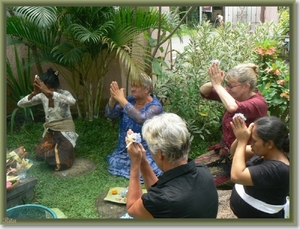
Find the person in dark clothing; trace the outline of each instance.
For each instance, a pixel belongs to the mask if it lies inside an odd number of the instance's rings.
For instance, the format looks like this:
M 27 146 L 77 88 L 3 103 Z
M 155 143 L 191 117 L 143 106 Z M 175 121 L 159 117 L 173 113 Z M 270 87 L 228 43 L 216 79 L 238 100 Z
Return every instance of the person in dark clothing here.
M 230 199 L 230 206 L 234 214 L 239 218 L 283 218 L 288 216 L 289 212 L 289 201 L 287 197 L 289 196 L 289 169 L 290 165 L 289 154 L 289 133 L 287 127 L 279 118 L 272 116 L 267 116 L 258 119 L 247 127 L 244 122 L 240 117 L 234 118 L 231 123 L 236 139 L 232 145 L 231 150 L 233 157 L 231 172 L 231 179 L 235 184 Z M 246 145 L 250 140 L 251 145 Z M 250 161 L 246 160 L 251 157 Z M 252 159 L 256 156 L 256 160 Z
M 171 113 L 164 113 L 153 117 L 145 122 L 142 128 L 142 136 L 146 140 L 152 156 L 158 167 L 164 172 L 162 176 L 157 178 L 147 160 L 144 147 L 139 143 L 130 143 L 128 137 L 126 139 L 128 145 L 128 151 L 131 161 L 130 177 L 127 198 L 127 210 L 129 215 L 134 218 L 216 218 L 218 210 L 218 195 L 213 178 L 209 170 L 206 166 L 202 165 L 197 166 L 193 159 L 188 158 L 188 154 L 190 150 L 190 134 L 185 123 L 178 115 Z M 142 188 L 138 178 L 141 171 L 147 189 L 147 193 L 142 194 Z M 132 130 L 128 130 L 128 136 L 132 134 Z

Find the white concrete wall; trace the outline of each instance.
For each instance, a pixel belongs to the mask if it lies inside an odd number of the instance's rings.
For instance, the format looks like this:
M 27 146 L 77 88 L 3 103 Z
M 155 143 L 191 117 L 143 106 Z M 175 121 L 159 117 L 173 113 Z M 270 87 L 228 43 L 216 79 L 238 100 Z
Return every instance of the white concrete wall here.
M 277 5 L 276 7 L 265 7 L 265 21 L 272 21 L 277 23 L 279 19 L 278 9 Z
M 171 67 L 172 61 L 172 55 L 170 51 L 172 49 L 171 40 L 169 41 L 171 42 L 166 42 L 160 47 L 162 47 L 164 51 L 162 53 L 159 49 L 155 57 L 165 56 L 166 52 L 167 54 L 165 60 L 168 65 L 170 69 Z M 162 13 L 165 12 L 169 12 L 170 10 L 170 6 L 162 6 Z M 156 39 L 158 34 L 156 33 L 159 31 L 155 30 L 154 30 L 152 34 L 152 38 Z M 158 10 L 159 7 L 154 7 Z

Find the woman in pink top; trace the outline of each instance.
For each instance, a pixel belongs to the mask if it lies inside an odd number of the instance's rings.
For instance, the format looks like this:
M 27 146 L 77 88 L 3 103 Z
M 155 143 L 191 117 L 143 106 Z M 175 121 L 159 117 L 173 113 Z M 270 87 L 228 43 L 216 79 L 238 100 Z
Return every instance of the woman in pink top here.
M 266 101 L 259 91 L 256 88 L 258 77 L 258 66 L 250 63 L 248 64 L 240 64 L 231 69 L 228 73 L 221 71 L 217 63 L 213 63 L 210 67 L 208 72 L 210 77 L 210 82 L 203 84 L 200 88 L 200 92 L 201 96 L 207 99 L 214 100 L 222 102 L 226 110 L 223 116 L 222 123 L 222 138 L 219 144 L 210 147 L 207 152 L 196 159 L 196 162 L 200 162 L 206 164 L 210 169 L 214 177 L 217 188 L 222 189 L 231 189 L 233 184 L 230 180 L 230 174 L 231 160 L 229 150 L 235 138 L 233 131 L 230 125 L 231 120 L 235 114 L 241 114 L 244 116 L 247 126 L 259 117 L 267 116 L 268 107 Z M 225 81 L 225 87 L 221 84 Z

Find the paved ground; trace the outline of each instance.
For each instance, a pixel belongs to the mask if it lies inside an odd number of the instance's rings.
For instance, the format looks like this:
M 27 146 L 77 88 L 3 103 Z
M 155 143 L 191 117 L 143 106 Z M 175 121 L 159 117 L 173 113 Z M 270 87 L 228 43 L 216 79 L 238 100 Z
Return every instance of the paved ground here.
M 125 214 L 126 214 L 126 206 L 125 204 L 121 204 L 103 200 L 106 196 L 108 192 L 108 190 L 105 191 L 99 195 L 95 203 L 95 207 L 96 207 L 100 218 L 105 219 L 114 219 L 112 218 L 118 219 Z
M 219 206 L 217 218 L 223 219 L 227 218 L 228 219 L 237 218 L 233 213 L 230 208 L 229 203 L 229 199 L 231 194 L 231 190 L 218 190 L 219 198 Z
M 53 174 L 57 176 L 65 178 L 70 177 L 74 177 L 82 175 L 87 173 L 90 172 L 95 169 L 97 165 L 93 162 L 87 159 L 83 158 L 75 158 L 73 165 L 70 169 L 59 171 L 53 171 Z

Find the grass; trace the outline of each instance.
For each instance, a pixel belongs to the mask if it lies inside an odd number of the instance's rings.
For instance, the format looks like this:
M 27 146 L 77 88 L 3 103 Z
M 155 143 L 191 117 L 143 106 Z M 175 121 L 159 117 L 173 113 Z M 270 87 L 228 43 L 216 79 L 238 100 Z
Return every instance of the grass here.
M 61 178 L 56 176 L 51 173 L 52 169 L 47 166 L 44 162 L 35 161 L 34 154 L 35 147 L 43 132 L 43 123 L 35 121 L 24 125 L 12 133 L 7 133 L 7 149 L 12 150 L 20 146 L 24 146 L 29 155 L 28 157 L 35 162 L 28 172 L 28 176 L 32 175 L 38 179 L 38 183 L 35 188 L 34 193 L 34 198 L 31 200 L 27 199 L 25 203 L 37 203 L 52 208 L 58 208 L 70 219 L 97 219 L 101 218 L 98 213 L 95 203 L 100 194 L 110 188 L 116 186 L 127 187 L 129 181 L 122 177 L 115 177 L 108 173 L 106 159 L 107 155 L 113 151 L 117 144 L 119 126 L 118 121 L 113 121 L 102 117 L 91 122 L 80 119 L 74 119 L 76 127 L 76 131 L 79 135 L 76 147 L 76 156 L 88 159 L 97 164 L 96 169 L 87 174 L 77 177 L 71 177 Z M 203 141 L 199 138 L 195 137 L 193 141 L 190 156 L 194 158 L 202 153 L 211 144 Z

